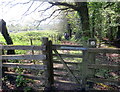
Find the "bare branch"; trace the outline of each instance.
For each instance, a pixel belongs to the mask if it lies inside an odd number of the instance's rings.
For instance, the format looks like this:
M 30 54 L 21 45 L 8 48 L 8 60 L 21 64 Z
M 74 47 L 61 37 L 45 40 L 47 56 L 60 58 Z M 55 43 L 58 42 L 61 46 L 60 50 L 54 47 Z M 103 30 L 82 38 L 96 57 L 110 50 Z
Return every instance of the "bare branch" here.
M 62 8 L 60 12 L 59 10 L 59 13 L 50 20 L 52 20 L 59 16 L 61 13 L 61 11 L 62 13 L 64 9 L 66 11 L 70 8 L 63 8 L 63 10 Z M 51 21 L 48 23 L 49 24 Z
M 25 16 L 29 15 L 37 10 L 44 2 L 44 0 L 42 3 L 37 6 L 34 10 L 27 14 L 24 13 L 23 15 Z M 27 10 L 26 13 L 28 12 Z
M 39 10 L 39 11 L 37 12 L 41 12 L 41 14 L 40 16 L 42 16 L 47 10 L 51 9 L 54 5 L 51 5 L 51 6 L 43 10 Z M 41 11 L 44 11 L 42 12 Z
M 39 22 L 40 23 L 36 26 L 38 27 L 39 26 L 41 22 L 45 21 L 50 18 L 58 11 L 66 10 L 70 8 L 65 8 L 61 9 L 58 9 L 54 11 L 53 11 L 51 15 L 41 20 L 35 20 Z
M 23 15 L 25 15 L 31 8 L 34 3 L 34 2 L 33 0 L 31 4 Z
M 51 5 L 51 6 L 47 8 L 44 10 L 39 10 L 38 12 L 44 11 L 44 12 L 53 7 L 55 5 Z
M 60 6 L 65 6 L 72 9 L 76 10 L 78 8 L 76 6 L 71 4 L 60 2 L 56 2 L 52 3 L 54 2 L 49 2 L 50 4 Z
M 26 2 L 21 2 L 23 3 L 19 2 L 15 2 L 15 0 L 13 0 L 6 3 L 8 4 L 4 5 L 6 6 L 10 5 L 10 8 L 12 8 L 16 6 L 17 5 L 23 5 L 28 4 L 32 1 L 30 0 Z M 5 3 L 5 2 L 4 1 L 4 3 Z
M 22 5 L 27 4 L 31 2 L 31 0 L 27 1 L 29 2 L 19 3 L 11 4 L 11 7 L 9 8 L 11 8 L 17 5 L 21 4 Z M 7 5 L 11 3 L 14 1 L 12 1 L 7 4 Z

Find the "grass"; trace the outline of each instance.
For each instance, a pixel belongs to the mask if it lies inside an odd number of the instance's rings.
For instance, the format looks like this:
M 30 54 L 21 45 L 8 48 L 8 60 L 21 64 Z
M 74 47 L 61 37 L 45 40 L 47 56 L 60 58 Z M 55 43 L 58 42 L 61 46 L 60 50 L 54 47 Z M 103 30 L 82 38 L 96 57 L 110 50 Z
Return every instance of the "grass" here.
M 31 45 L 30 40 L 31 39 L 33 39 L 33 45 L 41 45 L 41 38 L 44 37 L 48 37 L 53 40 L 53 36 L 55 38 L 56 35 L 56 38 L 59 33 L 55 31 L 51 31 L 47 30 L 48 31 L 30 31 L 24 32 L 14 33 L 10 33 L 10 35 L 12 39 L 14 44 L 12 45 Z M 0 42 L 4 42 L 5 44 L 5 41 L 2 35 L 0 33 Z
M 46 30 L 44 31 L 28 31 L 16 33 L 9 33 L 11 38 L 12 38 L 13 44 L 14 45 L 31 45 L 30 39 L 32 39 L 33 45 L 35 45 L 40 46 L 42 43 L 42 37 L 48 37 L 50 41 L 51 39 L 53 43 L 54 42 L 55 44 L 55 40 L 57 43 L 56 38 L 60 33 L 56 31 Z M 16 54 L 24 54 L 28 51 L 23 50 L 15 50 Z M 3 38 L 2 34 L 0 34 L 0 43 L 5 43 L 6 44 L 4 37 Z

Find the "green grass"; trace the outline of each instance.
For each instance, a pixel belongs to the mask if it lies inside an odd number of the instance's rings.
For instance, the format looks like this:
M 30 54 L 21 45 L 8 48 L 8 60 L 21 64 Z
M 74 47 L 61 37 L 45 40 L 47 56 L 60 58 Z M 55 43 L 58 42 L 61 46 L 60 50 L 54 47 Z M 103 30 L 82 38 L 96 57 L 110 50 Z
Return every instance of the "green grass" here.
M 33 45 L 41 45 L 41 41 L 42 37 L 49 37 L 50 41 L 52 39 L 53 41 L 53 37 L 55 37 L 56 36 L 57 38 L 58 32 L 54 31 L 46 30 L 48 31 L 31 31 L 16 33 L 10 33 L 10 35 L 12 39 L 14 44 L 12 45 L 31 45 L 30 40 L 31 39 L 33 39 Z M 0 42 L 4 42 L 5 44 L 5 41 L 2 35 L 0 33 Z
M 34 46 L 35 45 L 40 46 L 42 43 L 42 37 L 48 37 L 50 41 L 51 40 L 54 42 L 57 36 L 58 34 L 59 36 L 59 32 L 48 30 L 44 30 L 46 31 L 30 31 L 15 33 L 9 33 L 12 39 L 13 43 L 13 45 L 31 45 L 30 39 L 34 39 L 32 41 Z M 15 50 L 16 54 L 24 54 L 28 51 L 23 50 Z M 1 42 L 6 44 L 4 37 L 3 38 L 2 34 L 0 34 L 0 44 Z

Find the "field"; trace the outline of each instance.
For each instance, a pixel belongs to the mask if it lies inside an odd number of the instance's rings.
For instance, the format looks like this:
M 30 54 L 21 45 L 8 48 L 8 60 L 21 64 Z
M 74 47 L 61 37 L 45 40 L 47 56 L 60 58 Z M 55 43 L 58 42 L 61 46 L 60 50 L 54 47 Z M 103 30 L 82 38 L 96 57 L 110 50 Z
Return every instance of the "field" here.
M 12 45 L 31 45 L 30 39 L 34 40 L 33 41 L 33 45 L 41 45 L 41 38 L 44 37 L 49 37 L 50 40 L 53 40 L 54 43 L 57 39 L 56 39 L 60 33 L 56 31 L 46 30 L 48 31 L 44 30 L 46 31 L 30 31 L 15 33 L 10 33 L 10 35 L 12 39 L 14 44 Z M 5 41 L 2 35 L 0 33 L 0 42 L 4 42 L 5 44 Z

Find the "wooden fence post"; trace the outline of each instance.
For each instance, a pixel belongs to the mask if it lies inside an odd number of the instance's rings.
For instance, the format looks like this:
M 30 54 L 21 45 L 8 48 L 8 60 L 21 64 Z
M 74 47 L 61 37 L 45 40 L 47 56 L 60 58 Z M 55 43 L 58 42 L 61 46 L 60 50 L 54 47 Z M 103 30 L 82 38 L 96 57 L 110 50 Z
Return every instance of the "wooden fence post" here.
M 43 54 L 47 55 L 46 56 L 46 60 L 43 61 L 43 62 L 47 67 L 47 69 L 45 73 L 45 76 L 47 80 L 46 82 L 46 86 L 47 88 L 51 88 L 52 87 L 54 83 L 53 70 L 53 62 L 52 57 L 53 59 L 52 54 L 52 41 L 48 41 L 48 38 L 44 37 L 45 38 L 42 38 L 43 45 L 46 46 L 46 50 L 42 52 L 44 53 Z
M 81 65 L 82 69 L 82 74 L 81 81 L 82 89 L 86 90 L 84 89 L 86 89 L 86 85 L 87 81 L 86 80 L 88 72 L 87 66 L 88 56 L 87 50 L 86 50 L 84 51 L 83 52 L 83 56 L 82 67 Z
M 47 60 L 48 66 L 49 77 L 48 75 L 49 78 L 49 84 L 51 87 L 54 83 L 53 70 L 53 60 L 52 47 L 52 41 L 49 41 L 48 46 L 48 54 L 47 52 L 48 56 L 47 54 L 48 62 Z
M 30 39 L 30 45 L 32 46 L 33 45 L 33 41 L 31 37 Z M 32 50 L 32 55 L 34 55 L 34 50 Z
M 2 53 L 2 45 L 0 45 L 0 92 L 2 89 L 2 55 L 1 57 Z
M 87 82 L 87 78 L 93 76 L 95 73 L 95 71 L 88 69 L 88 64 L 96 63 L 95 62 L 95 53 L 90 53 L 86 50 L 84 51 L 83 52 L 83 56 L 82 69 L 82 88 L 85 89 L 86 89 L 87 85 L 86 87 Z M 89 39 L 86 47 L 91 48 L 95 48 L 96 46 L 96 39 L 90 38 L 92 39 Z
M 88 57 L 87 66 L 88 68 L 88 63 L 90 65 L 91 64 L 95 64 L 95 58 L 96 60 L 95 56 L 96 58 L 96 53 L 92 52 L 94 53 L 91 52 L 88 52 Z M 97 45 L 96 41 L 97 43 L 96 39 L 92 38 L 93 39 L 89 39 L 88 42 L 88 47 L 91 48 L 96 48 Z M 87 79 L 88 78 L 90 78 L 95 76 L 95 70 L 93 69 L 88 69 Z M 94 83 L 93 82 L 89 82 L 89 89 L 93 89 L 93 85 Z

